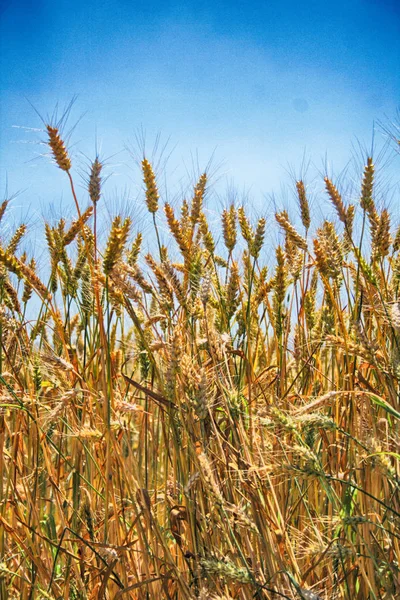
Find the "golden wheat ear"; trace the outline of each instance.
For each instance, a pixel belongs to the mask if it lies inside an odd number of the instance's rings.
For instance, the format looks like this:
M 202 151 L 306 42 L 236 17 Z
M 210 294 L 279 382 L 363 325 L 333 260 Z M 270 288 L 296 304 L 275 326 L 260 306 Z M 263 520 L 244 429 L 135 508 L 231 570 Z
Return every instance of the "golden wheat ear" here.
M 157 212 L 158 208 L 158 204 L 159 196 L 155 175 L 151 163 L 147 159 L 143 159 L 142 164 L 143 179 L 145 184 L 146 200 L 147 207 L 149 212 L 153 213 Z
M 294 245 L 303 250 L 307 252 L 307 243 L 305 239 L 301 236 L 290 222 L 287 215 L 286 211 L 282 211 L 281 213 L 276 213 L 275 218 L 278 223 L 283 229 Z
M 236 210 L 233 204 L 229 209 L 224 209 L 222 213 L 222 225 L 223 237 L 225 245 L 229 252 L 231 253 L 236 245 L 237 237 L 236 223 L 237 217 Z
M 364 168 L 361 190 L 360 206 L 365 210 L 368 210 L 373 204 L 373 200 L 372 198 L 373 190 L 375 169 L 372 157 L 368 157 L 367 162 Z
M 63 131 L 70 114 L 72 108 L 75 103 L 77 97 L 74 95 L 63 111 L 61 117 L 58 116 L 59 107 L 57 102 L 54 108 L 52 115 L 43 116 L 30 100 L 27 97 L 26 99 L 43 124 L 48 135 L 48 138 L 46 144 L 50 147 L 53 158 L 60 169 L 67 172 L 71 169 L 71 161 L 66 146 L 65 141 L 62 137 L 62 131 Z
M 3 217 L 9 202 L 9 200 L 4 200 L 0 206 L 0 223 Z
M 58 128 L 46 124 L 46 129 L 49 137 L 48 141 L 48 145 L 50 146 L 53 156 L 59 168 L 63 170 L 68 172 L 71 168 L 71 161 L 68 154 L 65 144 L 60 135 Z
M 89 196 L 94 205 L 100 200 L 101 192 L 101 182 L 102 184 L 101 172 L 103 167 L 103 163 L 99 159 L 97 155 L 95 159 L 91 164 L 89 179 L 88 188 Z
M 296 189 L 299 202 L 301 218 L 304 227 L 308 231 L 311 223 L 311 219 L 309 205 L 306 193 L 305 184 L 301 179 L 296 182 Z

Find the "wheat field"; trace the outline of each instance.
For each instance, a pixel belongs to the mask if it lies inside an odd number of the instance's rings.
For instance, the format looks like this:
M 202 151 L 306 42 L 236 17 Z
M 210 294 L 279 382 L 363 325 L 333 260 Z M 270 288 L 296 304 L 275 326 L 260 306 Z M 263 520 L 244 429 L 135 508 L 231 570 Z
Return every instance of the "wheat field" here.
M 45 277 L 40 276 L 34 257 L 19 250 L 27 226 L 0 236 L 0 599 L 111 599 L 226 600 L 230 599 L 385 600 L 400 598 L 400 393 L 400 227 L 375 192 L 376 166 L 371 155 L 359 173 L 357 193 L 348 195 L 338 182 L 322 175 L 321 188 L 332 206 L 336 218 L 315 223 L 303 179 L 295 183 L 298 205 L 293 215 L 278 210 L 275 223 L 249 217 L 248 207 L 233 204 L 223 209 L 217 229 L 207 216 L 208 172 L 200 175 L 189 199 L 176 206 L 162 200 L 152 162 L 142 156 L 143 203 L 152 226 L 152 253 L 146 252 L 140 224 L 118 214 L 113 218 L 105 244 L 99 243 L 97 211 L 103 199 L 103 162 L 97 155 L 89 167 L 86 190 L 77 189 L 73 163 L 58 123 L 46 123 L 48 149 L 62 177 L 67 179 L 76 211 L 75 220 L 44 224 L 47 252 Z M 273 249 L 273 265 L 266 262 L 266 238 L 273 225 L 279 228 L 282 244 Z M 7 221 L 8 199 L 0 207 L 2 223 Z

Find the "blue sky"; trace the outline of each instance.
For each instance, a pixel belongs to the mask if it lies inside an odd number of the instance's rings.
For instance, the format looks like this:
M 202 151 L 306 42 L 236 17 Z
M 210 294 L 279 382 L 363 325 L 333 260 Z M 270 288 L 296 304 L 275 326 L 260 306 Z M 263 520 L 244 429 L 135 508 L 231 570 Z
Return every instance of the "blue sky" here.
M 125 147 L 139 148 L 135 138 L 142 127 L 150 150 L 158 132 L 173 152 L 166 171 L 175 183 L 198 161 L 201 170 L 215 152 L 213 164 L 218 166 L 219 188 L 229 185 L 250 191 L 256 205 L 288 179 L 288 166 L 299 174 L 304 156 L 321 169 L 326 154 L 334 172 L 339 173 L 352 155 L 352 145 L 370 146 L 374 120 L 394 118 L 400 95 L 400 3 L 396 0 L 313 1 L 295 2 L 278 0 L 259 2 L 230 1 L 160 2 L 60 0 L 2 1 L 0 33 L 1 54 L 0 179 L 3 194 L 7 180 L 9 193 L 24 190 L 15 201 L 15 207 L 26 211 L 70 201 L 61 173 L 39 154 L 46 150 L 38 142 L 46 136 L 23 128 L 39 128 L 43 126 L 27 100 L 46 116 L 58 101 L 62 108 L 75 95 L 79 95 L 71 113 L 70 125 L 82 117 L 71 137 L 75 167 L 85 163 L 80 151 L 93 158 L 96 136 L 104 157 L 111 156 L 106 191 L 110 198 L 137 196 L 141 177 Z

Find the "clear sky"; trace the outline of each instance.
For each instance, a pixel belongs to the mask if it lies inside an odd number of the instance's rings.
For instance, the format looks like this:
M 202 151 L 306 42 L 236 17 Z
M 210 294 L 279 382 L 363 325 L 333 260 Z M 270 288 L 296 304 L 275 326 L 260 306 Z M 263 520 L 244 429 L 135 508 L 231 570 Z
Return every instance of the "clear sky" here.
M 23 190 L 15 204 L 33 209 L 62 201 L 62 174 L 45 159 L 30 160 L 45 150 L 37 143 L 46 136 L 23 127 L 39 128 L 43 126 L 27 99 L 44 115 L 51 113 L 56 101 L 63 107 L 77 93 L 70 124 L 83 117 L 70 138 L 76 166 L 84 162 L 78 150 L 93 158 L 96 136 L 104 157 L 116 154 L 109 161 L 108 194 L 114 198 L 136 194 L 141 179 L 130 155 L 122 150 L 128 145 L 138 148 L 134 138 L 142 127 L 150 148 L 158 132 L 173 152 L 168 164 L 171 173 L 183 163 L 190 173 L 194 157 L 198 155 L 200 168 L 205 166 L 214 151 L 220 179 L 250 190 L 257 203 L 279 186 L 289 166 L 300 170 L 304 154 L 320 168 L 326 154 L 338 173 L 350 158 L 356 140 L 369 147 L 374 119 L 393 118 L 400 99 L 400 0 L 272 1 L 202 1 L 68 0 L 1 1 L 1 56 L 0 181 L 3 195 L 7 179 L 9 193 Z

